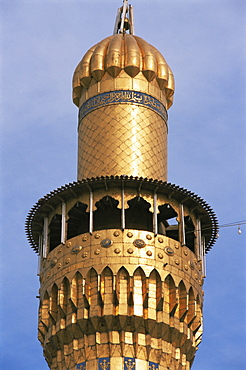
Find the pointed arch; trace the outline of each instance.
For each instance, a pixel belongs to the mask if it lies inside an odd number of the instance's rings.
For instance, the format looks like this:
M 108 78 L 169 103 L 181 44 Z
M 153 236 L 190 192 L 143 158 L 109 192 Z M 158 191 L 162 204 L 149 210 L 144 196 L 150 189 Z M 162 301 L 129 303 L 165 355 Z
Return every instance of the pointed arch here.
M 65 315 L 68 313 L 69 309 L 70 288 L 70 284 L 68 279 L 65 277 L 62 282 L 61 285 L 59 293 L 59 300 L 60 306 L 62 310 Z
M 86 292 L 88 301 L 91 307 L 97 305 L 98 284 L 98 275 L 95 269 L 93 268 L 91 268 L 87 274 L 86 281 Z
M 113 275 L 112 271 L 109 267 L 105 267 L 101 275 L 101 289 L 100 289 L 102 297 L 103 305 L 103 315 L 110 315 L 114 314 L 113 295 Z
M 187 324 L 190 326 L 193 322 L 195 318 L 196 314 L 196 304 L 194 292 L 192 286 L 189 290 L 188 295 L 188 307 L 187 320 Z
M 50 305 L 50 314 L 54 322 L 55 321 L 56 323 L 58 312 L 58 288 L 56 284 L 54 283 L 51 290 Z
M 193 332 L 193 334 L 197 334 L 196 333 L 201 327 L 201 332 L 202 330 L 202 309 L 200 300 L 199 295 L 197 295 L 195 303 L 195 314 L 196 316 L 194 321 L 191 326 L 191 328 Z
M 146 277 L 144 272 L 142 268 L 138 267 L 135 271 L 133 275 L 133 293 L 134 311 L 134 315 L 139 316 L 144 316 L 144 300 L 147 292 L 146 281 Z
M 45 326 L 46 330 L 49 322 L 49 306 L 50 298 L 48 292 L 46 291 L 44 295 L 44 297 L 42 301 L 41 302 L 40 308 L 41 317 L 41 321 L 44 326 Z
M 121 267 L 117 274 L 117 296 L 119 304 L 118 307 L 118 311 L 119 315 L 123 315 L 127 316 L 128 314 L 128 301 L 130 286 L 130 277 L 128 271 L 123 267 Z
M 79 306 L 79 303 L 82 298 L 82 284 L 83 279 L 81 274 L 77 271 L 72 280 L 71 285 L 71 300 L 74 306 L 77 307 Z
M 162 294 L 162 287 L 161 278 L 158 272 L 154 269 L 151 273 L 148 280 L 149 280 L 149 285 L 148 289 L 149 293 L 148 298 L 148 317 L 151 318 L 156 319 L 157 312 L 155 312 L 161 308 L 157 307 L 159 306 Z
M 175 283 L 171 275 L 169 274 L 166 278 L 164 282 L 164 310 L 172 316 L 173 316 L 177 308 L 178 303 L 177 305 L 176 288 Z
M 180 281 L 178 288 L 178 307 L 177 314 L 180 321 L 184 321 L 188 311 L 187 298 L 187 293 L 186 288 L 183 281 Z

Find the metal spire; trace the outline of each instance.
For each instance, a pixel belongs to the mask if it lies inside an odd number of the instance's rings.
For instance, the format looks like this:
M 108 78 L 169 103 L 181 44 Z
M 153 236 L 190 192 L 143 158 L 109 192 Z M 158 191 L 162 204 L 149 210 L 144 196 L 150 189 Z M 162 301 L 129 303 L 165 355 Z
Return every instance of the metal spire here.
M 128 4 L 128 0 L 123 0 L 123 5 L 122 7 L 118 9 L 116 19 L 114 30 L 114 34 L 120 33 L 121 34 L 126 33 L 126 31 L 129 31 L 129 33 L 134 35 L 134 23 L 133 6 Z

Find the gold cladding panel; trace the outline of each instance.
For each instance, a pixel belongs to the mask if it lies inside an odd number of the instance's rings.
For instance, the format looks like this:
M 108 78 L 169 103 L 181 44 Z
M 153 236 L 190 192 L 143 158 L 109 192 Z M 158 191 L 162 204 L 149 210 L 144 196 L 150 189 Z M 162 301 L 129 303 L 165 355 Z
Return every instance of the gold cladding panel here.
M 114 175 L 128 175 L 145 177 L 167 181 L 167 128 L 165 122 L 158 114 L 147 108 L 135 105 L 120 104 L 98 108 L 85 116 L 79 126 L 78 145 L 78 180 L 99 176 Z

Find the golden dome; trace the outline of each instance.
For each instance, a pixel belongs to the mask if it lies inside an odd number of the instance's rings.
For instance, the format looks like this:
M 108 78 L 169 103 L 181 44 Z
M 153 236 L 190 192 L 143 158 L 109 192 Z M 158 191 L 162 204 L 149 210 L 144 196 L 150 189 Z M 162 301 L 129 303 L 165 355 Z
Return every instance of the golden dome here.
M 73 80 L 73 101 L 79 107 L 79 100 L 81 96 L 83 88 L 88 89 L 93 82 L 100 82 L 106 72 L 115 79 L 123 69 L 132 79 L 141 72 L 148 82 L 157 81 L 159 87 L 165 94 L 167 102 L 167 109 L 171 106 L 173 101 L 174 87 L 174 78 L 171 70 L 161 53 L 154 47 L 141 38 L 134 35 L 133 34 L 116 34 L 106 38 L 88 50 L 78 65 L 74 73 Z

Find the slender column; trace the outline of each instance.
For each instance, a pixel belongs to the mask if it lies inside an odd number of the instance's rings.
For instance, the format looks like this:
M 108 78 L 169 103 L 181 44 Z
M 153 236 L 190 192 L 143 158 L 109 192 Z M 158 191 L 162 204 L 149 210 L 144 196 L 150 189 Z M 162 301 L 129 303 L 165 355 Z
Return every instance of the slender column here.
M 93 231 L 93 193 L 91 188 L 87 183 L 87 186 L 89 190 L 89 231 L 91 235 Z
M 183 247 L 186 243 L 185 236 L 185 230 L 184 215 L 184 211 L 183 204 L 180 204 L 180 241 Z
M 125 228 L 125 214 L 124 201 L 125 197 L 124 194 L 125 196 L 124 191 L 124 180 L 122 180 L 122 185 L 121 200 L 122 205 L 121 216 L 121 227 L 123 231 Z
M 154 192 L 153 199 L 154 213 L 153 220 L 153 224 L 154 234 L 157 235 L 158 233 L 158 229 L 157 212 L 157 194 L 155 190 Z
M 43 258 L 46 258 L 48 250 L 48 218 L 46 217 L 44 217 L 43 234 Z
M 62 202 L 62 212 L 61 229 L 61 243 L 64 244 L 65 244 L 66 238 L 66 203 L 64 202 Z

